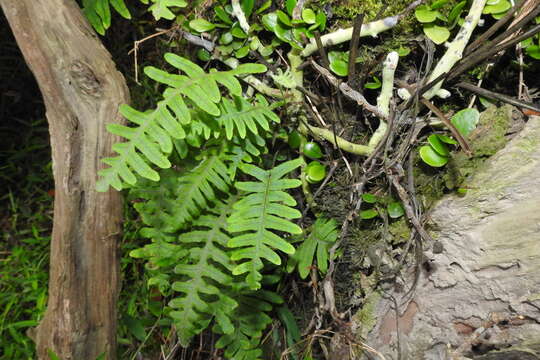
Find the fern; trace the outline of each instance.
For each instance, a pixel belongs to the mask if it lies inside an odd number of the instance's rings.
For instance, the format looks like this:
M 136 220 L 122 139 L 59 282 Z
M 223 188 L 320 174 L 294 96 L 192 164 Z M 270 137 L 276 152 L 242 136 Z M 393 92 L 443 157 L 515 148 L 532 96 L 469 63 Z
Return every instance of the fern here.
M 263 353 L 260 348 L 263 332 L 273 321 L 268 314 L 273 310 L 273 304 L 279 304 L 283 303 L 283 299 L 271 291 L 260 290 L 258 291 L 245 293 L 237 297 L 238 306 L 232 315 L 233 320 L 234 332 L 222 335 L 217 342 L 216 347 L 225 349 L 224 354 L 226 359 L 231 360 L 260 360 Z M 218 324 L 213 328 L 214 332 L 223 334 L 223 330 Z
M 171 169 L 162 170 L 161 175 L 162 180 L 158 183 L 148 181 L 130 192 L 131 197 L 141 198 L 145 201 L 135 203 L 134 207 L 140 213 L 144 223 L 154 228 L 159 229 L 160 233 L 173 233 L 185 227 L 187 223 L 200 215 L 202 210 L 206 209 L 209 202 L 215 201 L 217 197 L 216 191 L 220 191 L 225 194 L 229 192 L 231 180 L 228 175 L 228 169 L 222 159 L 223 154 L 215 154 L 207 153 L 194 168 L 182 171 Z
M 111 12 L 110 7 L 112 6 L 120 15 L 126 19 L 131 19 L 131 15 L 124 2 L 124 0 L 83 0 L 83 12 L 92 26 L 100 35 L 104 35 L 106 30 L 111 26 Z
M 316 255 L 318 269 L 322 274 L 326 273 L 328 266 L 328 252 L 330 247 L 334 244 L 337 239 L 336 221 L 322 218 L 318 218 L 311 228 L 311 232 L 309 235 L 299 247 L 294 255 L 290 259 L 287 270 L 292 271 L 296 265 L 300 276 L 303 280 L 307 277 L 313 264 L 314 259 Z
M 184 264 L 178 264 L 173 271 L 181 277 L 172 286 L 173 290 L 180 293 L 176 298 L 170 301 L 169 305 L 175 309 L 169 315 L 174 319 L 180 342 L 183 346 L 187 345 L 192 337 L 205 329 L 214 317 L 222 330 L 226 335 L 235 331 L 230 319 L 234 308 L 239 304 L 222 289 L 232 286 L 233 279 L 230 274 L 233 266 L 226 252 L 226 246 L 230 236 L 225 231 L 227 217 L 231 210 L 231 206 L 219 201 L 215 207 L 208 215 L 204 215 L 193 222 L 193 228 L 198 229 L 181 235 L 178 240 L 189 250 L 189 261 Z
M 97 184 L 98 191 L 106 191 L 110 185 L 119 191 L 127 184 L 133 185 L 137 182 L 135 174 L 154 181 L 159 181 L 159 173 L 150 167 L 150 163 L 164 169 L 172 166 L 168 158 L 173 148 L 173 139 L 182 139 L 186 137 L 184 126 L 192 122 L 190 107 L 195 107 L 204 111 L 213 116 L 217 116 L 221 114 L 218 104 L 222 98 L 218 84 L 222 85 L 228 89 L 231 95 L 241 96 L 242 87 L 235 76 L 262 72 L 266 70 L 265 65 L 251 64 L 243 64 L 232 70 L 223 72 L 213 71 L 206 73 L 199 66 L 184 58 L 169 53 L 164 56 L 167 62 L 186 74 L 182 75 L 171 74 L 153 67 L 145 67 L 145 73 L 151 78 L 168 86 L 163 93 L 164 99 L 158 103 L 157 108 L 147 113 L 140 112 L 127 105 L 120 106 L 120 113 L 136 126 L 131 127 L 115 124 L 107 125 L 107 130 L 126 139 L 125 143 L 114 144 L 113 149 L 120 155 L 102 160 L 111 167 L 99 171 L 100 178 Z
M 224 98 L 221 104 L 221 115 L 217 119 L 225 129 L 227 139 L 231 140 L 233 136 L 235 127 L 240 138 L 245 138 L 247 130 L 254 134 L 259 134 L 257 124 L 267 132 L 270 128 L 268 120 L 278 123 L 280 122 L 279 117 L 271 111 L 268 104 L 265 99 L 261 96 L 258 102 L 253 105 L 241 97 L 234 97 L 234 102 Z
M 284 176 L 301 165 L 302 159 L 296 159 L 281 164 L 273 169 L 266 171 L 250 164 L 243 164 L 239 166 L 243 172 L 256 178 L 260 182 L 237 182 L 235 185 L 238 190 L 248 193 L 233 206 L 235 210 L 229 219 L 229 231 L 238 234 L 228 242 L 229 247 L 236 248 L 231 255 L 231 260 L 246 260 L 234 267 L 233 274 L 238 275 L 247 273 L 246 281 L 251 289 L 259 289 L 262 276 L 260 271 L 263 267 L 263 258 L 277 265 L 281 264 L 281 259 L 274 249 L 280 250 L 288 254 L 293 254 L 295 250 L 292 245 L 270 230 L 275 230 L 292 234 L 298 234 L 302 232 L 301 228 L 288 220 L 301 217 L 301 213 L 291 207 L 296 205 L 296 201 L 285 190 L 300 186 L 301 182 L 297 179 L 283 179 Z
M 153 14 L 154 18 L 157 20 L 164 18 L 169 20 L 173 20 L 175 18 L 175 14 L 168 7 L 183 7 L 187 6 L 187 0 L 150 0 L 153 4 L 148 8 Z M 149 0 L 141 0 L 142 3 L 147 4 L 149 3 Z

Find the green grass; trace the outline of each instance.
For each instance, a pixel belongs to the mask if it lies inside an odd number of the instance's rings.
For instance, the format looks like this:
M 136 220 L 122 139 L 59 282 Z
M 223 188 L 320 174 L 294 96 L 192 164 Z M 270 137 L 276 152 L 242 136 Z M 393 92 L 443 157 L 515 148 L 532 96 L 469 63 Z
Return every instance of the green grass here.
M 0 152 L 0 183 L 4 184 L 0 197 L 0 227 L 2 236 L 0 244 L 0 359 L 34 359 L 34 344 L 26 335 L 27 329 L 36 325 L 46 308 L 50 235 L 52 223 L 52 178 L 47 126 L 44 119 L 25 121 L 14 117 L 6 119 L 0 128 L 0 137 L 2 141 Z

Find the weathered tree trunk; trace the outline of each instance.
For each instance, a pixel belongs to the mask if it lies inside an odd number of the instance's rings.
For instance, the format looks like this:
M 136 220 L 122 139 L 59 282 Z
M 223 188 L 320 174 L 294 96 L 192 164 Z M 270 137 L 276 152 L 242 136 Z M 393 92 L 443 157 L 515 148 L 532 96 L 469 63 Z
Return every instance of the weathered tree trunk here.
M 431 244 L 426 244 L 428 265 L 422 272 L 412 299 L 400 291 L 389 291 L 399 304 L 397 326 L 394 304 L 390 297 L 379 301 L 373 314 L 377 324 L 366 337 L 367 343 L 384 355 L 385 359 L 414 359 L 445 360 L 449 359 L 516 360 L 540 359 L 540 117 L 532 117 L 521 133 L 490 159 L 466 185 L 470 188 L 464 197 L 452 196 L 442 199 L 430 215 L 437 244 L 434 250 Z M 382 358 L 372 354 L 373 359 Z
M 64 360 L 93 360 L 103 353 L 107 359 L 115 358 L 116 334 L 116 303 L 119 285 L 117 245 L 121 222 L 122 203 L 119 192 L 96 193 L 95 186 L 100 159 L 110 153 L 111 144 L 119 140 L 105 131 L 105 123 L 120 123 L 122 119 L 117 110 L 119 105 L 128 101 L 128 91 L 123 77 L 115 68 L 109 54 L 86 21 L 74 0 L 0 0 L 0 4 L 8 20 L 26 61 L 37 79 L 46 105 L 51 140 L 55 189 L 54 218 L 51 251 L 49 298 L 46 314 L 34 333 L 39 359 L 49 359 L 47 353 L 49 349 Z

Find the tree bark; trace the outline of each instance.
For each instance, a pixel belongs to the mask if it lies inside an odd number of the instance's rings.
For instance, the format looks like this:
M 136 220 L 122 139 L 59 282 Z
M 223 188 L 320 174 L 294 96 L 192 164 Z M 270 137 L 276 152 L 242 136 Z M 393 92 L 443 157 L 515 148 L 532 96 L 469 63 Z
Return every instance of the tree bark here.
M 49 350 L 64 360 L 93 360 L 104 353 L 106 359 L 116 358 L 116 302 L 119 288 L 117 242 L 121 227 L 122 201 L 119 192 L 96 193 L 95 188 L 98 169 L 102 167 L 99 159 L 110 154 L 112 144 L 120 140 L 105 131 L 105 123 L 119 123 L 123 121 L 117 110 L 119 104 L 129 102 L 128 90 L 123 77 L 117 70 L 109 54 L 86 21 L 74 0 L 0 0 L 0 4 L 11 27 L 25 59 L 37 80 L 45 102 L 51 139 L 55 193 L 48 305 L 44 318 L 33 333 L 39 359 L 49 359 Z

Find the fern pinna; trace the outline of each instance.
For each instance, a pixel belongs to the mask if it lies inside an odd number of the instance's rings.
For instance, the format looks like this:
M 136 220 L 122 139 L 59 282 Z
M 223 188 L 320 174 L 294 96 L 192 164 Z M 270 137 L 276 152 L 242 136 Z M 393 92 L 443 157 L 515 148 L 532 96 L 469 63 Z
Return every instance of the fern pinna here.
M 242 260 L 233 270 L 233 274 L 237 275 L 247 273 L 246 281 L 250 288 L 259 289 L 262 278 L 261 271 L 264 265 L 262 260 L 267 260 L 277 265 L 281 265 L 281 258 L 273 249 L 277 249 L 290 255 L 296 251 L 291 244 L 271 230 L 275 230 L 291 234 L 298 234 L 302 232 L 301 228 L 289 220 L 301 217 L 301 213 L 292 207 L 296 205 L 294 198 L 285 191 L 300 186 L 302 181 L 295 179 L 282 178 L 302 164 L 301 158 L 283 163 L 272 169 L 267 171 L 250 164 L 243 164 L 239 167 L 243 172 L 256 178 L 260 182 L 238 182 L 234 185 L 238 190 L 246 192 L 245 196 L 234 205 L 235 211 L 229 219 L 229 232 L 238 233 L 229 243 L 229 247 L 236 248 L 232 253 L 232 260 Z
M 163 169 L 172 167 L 169 156 L 173 149 L 173 139 L 183 139 L 187 136 L 184 128 L 192 122 L 192 109 L 205 112 L 212 116 L 219 117 L 222 113 L 218 106 L 223 97 L 218 84 L 222 85 L 232 96 L 241 96 L 242 88 L 236 76 L 262 72 L 266 70 L 265 65 L 253 64 L 243 64 L 232 70 L 226 71 L 212 71 L 207 73 L 197 65 L 190 61 L 174 54 L 170 53 L 165 55 L 165 60 L 186 75 L 171 74 L 151 66 L 145 68 L 145 72 L 150 78 L 168 86 L 163 93 L 163 98 L 154 110 L 147 112 L 140 112 L 127 105 L 121 106 L 120 111 L 122 115 L 132 123 L 133 127 L 111 124 L 107 128 L 110 132 L 122 137 L 128 141 L 113 145 L 113 149 L 119 155 L 102 160 L 111 167 L 99 171 L 101 177 L 97 185 L 98 191 L 105 191 L 110 185 L 119 191 L 127 185 L 134 185 L 137 180 L 136 175 L 155 181 L 159 180 L 159 173 L 151 167 L 151 164 Z

